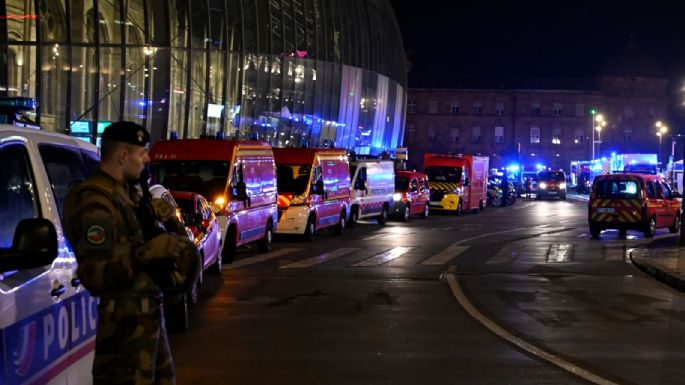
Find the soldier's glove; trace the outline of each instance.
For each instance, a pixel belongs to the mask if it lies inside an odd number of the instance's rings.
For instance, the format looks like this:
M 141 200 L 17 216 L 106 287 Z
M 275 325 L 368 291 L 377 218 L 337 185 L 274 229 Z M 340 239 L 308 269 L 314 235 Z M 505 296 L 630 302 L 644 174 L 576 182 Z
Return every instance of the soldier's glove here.
M 139 261 L 145 265 L 155 261 L 168 259 L 173 261 L 177 260 L 183 248 L 183 245 L 177 236 L 172 234 L 163 233 L 147 241 L 137 248 L 136 252 L 136 256 Z

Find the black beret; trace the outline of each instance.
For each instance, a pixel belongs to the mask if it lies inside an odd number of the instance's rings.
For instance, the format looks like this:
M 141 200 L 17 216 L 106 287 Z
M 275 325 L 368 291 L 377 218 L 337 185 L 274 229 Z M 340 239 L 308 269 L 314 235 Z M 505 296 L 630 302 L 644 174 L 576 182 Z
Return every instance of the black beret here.
M 150 135 L 144 127 L 136 123 L 128 121 L 119 121 L 113 123 L 106 127 L 102 135 L 102 140 L 112 140 L 140 146 L 144 146 L 148 144 L 150 140 Z

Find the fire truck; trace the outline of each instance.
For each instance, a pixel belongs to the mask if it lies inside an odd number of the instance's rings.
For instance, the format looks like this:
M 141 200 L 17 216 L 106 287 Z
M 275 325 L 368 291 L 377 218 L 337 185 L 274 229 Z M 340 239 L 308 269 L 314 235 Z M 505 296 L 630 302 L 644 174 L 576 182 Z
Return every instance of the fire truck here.
M 470 210 L 474 212 L 481 210 L 485 207 L 487 198 L 487 186 L 489 158 L 484 156 L 435 154 L 427 153 L 424 157 L 424 173 L 429 177 L 430 191 L 430 209 L 450 211 L 460 215 L 463 210 Z

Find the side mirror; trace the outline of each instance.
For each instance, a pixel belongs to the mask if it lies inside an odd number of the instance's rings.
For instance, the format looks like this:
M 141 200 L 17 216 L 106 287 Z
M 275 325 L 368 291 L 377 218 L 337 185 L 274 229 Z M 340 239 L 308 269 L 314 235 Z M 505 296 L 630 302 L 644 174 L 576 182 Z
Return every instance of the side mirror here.
M 54 225 L 49 220 L 42 218 L 21 219 L 16 228 L 11 249 L 0 249 L 0 272 L 29 269 L 35 268 L 51 264 L 58 255 L 58 249 L 57 234 Z
M 234 189 L 234 195 L 237 199 L 242 201 L 248 199 L 246 184 L 242 181 L 237 183 L 236 187 Z
M 321 195 L 323 195 L 325 191 L 324 190 L 324 182 L 321 180 L 319 180 L 315 182 L 314 187 L 314 194 Z

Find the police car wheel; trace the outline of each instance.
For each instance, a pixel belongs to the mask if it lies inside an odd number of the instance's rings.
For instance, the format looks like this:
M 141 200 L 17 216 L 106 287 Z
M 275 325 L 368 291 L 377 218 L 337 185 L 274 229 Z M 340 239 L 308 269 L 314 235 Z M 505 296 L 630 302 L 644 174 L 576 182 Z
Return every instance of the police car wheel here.
M 266 227 L 266 231 L 264 236 L 258 243 L 258 250 L 261 252 L 267 252 L 271 250 L 271 246 L 273 237 L 273 227 L 271 222 L 268 222 Z
M 421 215 L 422 218 L 427 218 L 429 216 L 430 210 L 429 206 L 430 205 L 426 204 L 423 211 Z
M 358 208 L 357 206 L 353 206 L 351 210 L 349 220 L 346 224 L 348 228 L 353 228 L 356 224 L 358 220 Z

